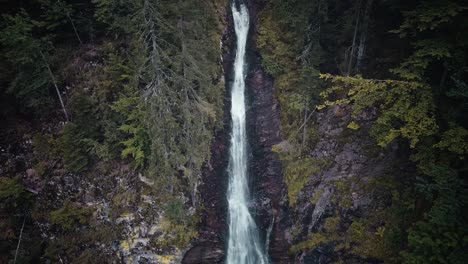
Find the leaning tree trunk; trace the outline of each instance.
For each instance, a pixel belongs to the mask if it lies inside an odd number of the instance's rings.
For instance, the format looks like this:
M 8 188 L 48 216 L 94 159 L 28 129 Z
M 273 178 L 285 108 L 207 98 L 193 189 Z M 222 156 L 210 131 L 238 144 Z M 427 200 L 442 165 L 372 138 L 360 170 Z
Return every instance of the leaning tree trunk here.
M 16 264 L 17 260 L 18 254 L 20 247 L 21 242 L 24 228 L 26 219 L 26 216 L 24 216 L 22 226 L 20 232 L 19 239 L 18 237 L 18 242 L 15 253 L 14 260 L 13 264 Z
M 69 121 L 68 113 L 67 112 L 61 95 L 57 83 L 56 79 L 52 72 L 50 67 L 46 59 L 46 58 L 42 52 L 43 51 L 39 51 L 40 54 L 43 60 L 43 62 L 47 69 L 49 75 L 56 90 L 56 92 L 57 94 L 62 107 L 62 109 L 64 113 L 66 121 Z

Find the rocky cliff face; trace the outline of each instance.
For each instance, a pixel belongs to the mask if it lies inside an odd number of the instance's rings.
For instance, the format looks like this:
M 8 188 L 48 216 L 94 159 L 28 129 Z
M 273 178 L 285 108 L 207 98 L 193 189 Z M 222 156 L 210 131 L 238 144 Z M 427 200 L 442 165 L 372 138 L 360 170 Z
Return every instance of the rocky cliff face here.
M 279 115 L 280 111 L 279 105 L 274 96 L 273 83 L 272 79 L 266 75 L 264 71 L 260 68 L 254 68 L 248 78 L 249 92 L 251 100 L 251 107 L 247 114 L 248 118 L 252 157 L 250 165 L 250 175 L 252 179 L 253 193 L 256 202 L 255 206 L 257 223 L 265 240 L 269 255 L 273 263 L 290 263 L 290 258 L 286 253 L 290 246 L 290 238 L 288 234 L 288 230 L 291 224 L 289 216 L 286 188 L 283 179 L 282 165 L 276 153 L 272 152 L 272 147 L 282 141 Z
M 277 154 L 272 151 L 272 147 L 282 141 L 280 114 L 280 106 L 275 96 L 274 80 L 262 69 L 260 55 L 256 47 L 258 19 L 258 15 L 264 6 L 264 1 L 246 1 L 249 7 L 252 23 L 249 54 L 249 73 L 247 77 L 247 95 L 248 99 L 247 124 L 251 155 L 249 167 L 251 180 L 251 188 L 255 201 L 254 210 L 260 233 L 264 239 L 267 250 L 272 263 L 290 263 L 291 259 L 289 255 L 285 254 L 289 248 L 291 242 L 288 230 L 291 225 L 290 215 L 288 209 L 287 192 L 283 177 L 282 165 Z
M 404 166 L 400 162 L 406 159 L 404 154 L 399 152 L 396 144 L 387 149 L 377 147 L 375 141 L 370 137 L 369 131 L 376 113 L 367 112 L 360 115 L 358 119 L 361 126 L 357 130 L 347 127 L 351 120 L 349 107 L 341 107 L 337 106 L 325 110 L 314 115 L 311 122 L 318 133 L 315 147 L 308 153 L 314 160 L 326 160 L 325 165 L 315 173 L 308 176 L 307 183 L 298 196 L 297 203 L 291 210 L 291 216 L 294 220 L 293 231 L 295 244 L 288 253 L 295 255 L 295 263 L 313 264 L 318 263 L 379 263 L 378 258 L 384 254 L 375 242 L 379 239 L 378 233 L 386 229 L 380 217 L 384 217 L 386 208 L 391 207 L 392 201 L 391 186 L 395 179 L 405 173 L 408 163 Z

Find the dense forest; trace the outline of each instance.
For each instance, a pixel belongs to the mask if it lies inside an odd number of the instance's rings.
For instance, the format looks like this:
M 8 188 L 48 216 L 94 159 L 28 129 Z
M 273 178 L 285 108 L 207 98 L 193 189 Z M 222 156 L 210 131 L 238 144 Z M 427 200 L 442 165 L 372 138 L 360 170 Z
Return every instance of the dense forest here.
M 221 108 L 224 92 L 219 64 L 220 23 L 216 20 L 217 3 L 194 1 L 108 1 L 40 1 L 3 1 L 1 40 L 2 144 L 1 188 L 2 206 L 2 258 L 13 259 L 18 263 L 33 263 L 45 258 L 53 262 L 93 263 L 105 261 L 107 252 L 95 244 L 109 245 L 124 231 L 109 225 L 109 221 L 96 221 L 95 217 L 118 218 L 130 213 L 163 217 L 161 233 L 152 243 L 165 247 L 185 246 L 194 236 L 199 211 L 184 209 L 197 206 L 197 185 L 201 167 L 209 158 L 209 143 L 213 133 L 220 125 Z M 151 182 L 141 193 L 156 199 L 140 208 L 135 207 L 140 201 L 131 187 L 138 174 Z M 85 206 L 89 196 L 100 195 L 106 197 L 105 213 L 95 213 L 103 207 L 99 204 Z M 15 251 L 19 237 L 18 229 L 23 227 L 31 238 L 23 240 L 21 247 Z M 49 185 L 54 177 L 67 182 L 68 188 L 60 189 Z M 153 202 L 166 211 L 164 217 L 152 213 Z M 40 236 L 42 232 L 56 235 L 46 243 Z M 124 181 L 121 186 L 114 181 Z
M 294 245 L 291 251 L 296 252 L 313 248 L 320 244 L 336 240 L 335 250 L 353 251 L 361 256 L 379 259 L 387 263 L 465 263 L 467 255 L 467 213 L 466 209 L 467 193 L 466 185 L 468 138 L 467 122 L 468 40 L 466 33 L 468 29 L 468 6 L 462 1 L 431 0 L 427 1 L 377 1 L 369 0 L 347 1 L 304 0 L 288 1 L 269 1 L 261 16 L 259 44 L 265 69 L 275 78 L 278 88 L 277 94 L 282 107 L 282 120 L 285 137 L 296 146 L 297 152 L 283 154 L 286 170 L 285 177 L 290 201 L 293 207 L 297 195 L 305 185 L 308 170 L 316 170 L 322 165 L 306 156 L 317 140 L 314 128 L 306 126 L 310 113 L 332 106 L 351 105 L 353 121 L 347 125 L 352 132 L 361 129 L 357 117 L 364 111 L 377 111 L 377 116 L 370 132 L 379 147 L 384 148 L 395 142 L 411 162 L 414 167 L 405 177 L 396 177 L 397 181 L 388 185 L 391 201 L 376 219 L 359 219 L 353 222 L 347 230 L 326 229 L 310 236 L 310 240 Z M 329 226 L 336 226 L 336 218 L 330 217 Z
M 0 263 L 156 263 L 152 261 L 133 262 L 135 251 L 156 254 L 157 263 L 180 263 L 180 256 L 198 238 L 204 206 L 199 189 L 204 168 L 211 167 L 211 149 L 215 136 L 225 125 L 226 86 L 221 57 L 231 48 L 221 43 L 229 33 L 226 29 L 230 21 L 228 0 L 0 0 L 0 206 Z M 467 170 L 468 144 L 468 4 L 461 0 L 250 0 L 260 7 L 253 28 L 261 66 L 275 82 L 275 96 L 280 103 L 282 136 L 289 147 L 275 146 L 273 150 L 282 162 L 293 226 L 300 225 L 294 215 L 298 208 L 299 198 L 311 177 L 334 161 L 314 159 L 311 155 L 320 136 L 313 117 L 335 107 L 348 109 L 352 119 L 345 133 L 361 133 L 365 125 L 360 117 L 372 111 L 373 119 L 369 134 L 375 144 L 367 147 L 374 149 L 398 148 L 399 169 L 384 182 L 369 184 L 366 190 L 380 192 L 382 199 L 373 217 L 355 215 L 350 221 L 340 221 L 346 213 L 347 200 L 341 200 L 335 212 L 325 218 L 324 228 L 314 229 L 305 237 L 293 232 L 288 253 L 295 264 L 298 255 L 328 244 L 339 254 L 332 263 L 465 263 L 468 256 Z M 350 192 L 346 185 L 334 185 L 341 193 Z M 359 257 L 360 262 L 346 261 L 350 255 Z

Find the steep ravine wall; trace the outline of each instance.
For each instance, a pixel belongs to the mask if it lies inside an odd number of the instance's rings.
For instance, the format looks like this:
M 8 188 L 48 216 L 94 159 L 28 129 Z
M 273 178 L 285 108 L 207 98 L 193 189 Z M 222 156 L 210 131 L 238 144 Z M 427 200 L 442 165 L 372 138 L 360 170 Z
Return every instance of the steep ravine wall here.
M 289 253 L 295 256 L 294 263 L 312 264 L 325 263 L 382 263 L 379 259 L 388 253 L 384 247 L 379 232 L 384 232 L 386 223 L 391 222 L 392 215 L 390 209 L 396 198 L 394 190 L 400 178 L 410 173 L 412 166 L 408 164 L 407 153 L 402 152 L 395 143 L 387 148 L 378 147 L 374 139 L 369 135 L 376 113 L 370 110 L 356 117 L 361 127 L 357 131 L 347 127 L 351 120 L 350 106 L 335 106 L 316 113 L 311 119 L 310 123 L 317 132 L 317 140 L 315 146 L 308 154 L 313 160 L 327 160 L 326 165 L 312 175 L 306 175 L 308 182 L 298 195 L 296 204 L 291 208 L 291 216 L 294 221 L 292 232 L 294 239 L 294 244 Z
M 281 109 L 278 101 L 275 96 L 274 81 L 262 68 L 260 55 L 256 43 L 258 35 L 258 26 L 259 20 L 258 15 L 264 7 L 264 1 L 253 0 L 248 2 L 252 22 L 249 50 L 249 70 L 247 78 L 247 98 L 249 99 L 247 115 L 247 123 L 251 154 L 249 170 L 252 181 L 251 189 L 255 200 L 256 219 L 261 235 L 266 241 L 268 248 L 268 253 L 272 263 L 292 263 L 291 258 L 287 253 L 291 243 L 289 232 L 291 225 L 286 186 L 283 180 L 283 170 L 281 162 L 277 154 L 272 151 L 272 147 L 282 141 L 280 114 Z
M 224 73 L 224 79 L 225 89 L 223 113 L 223 128 L 216 135 L 211 147 L 211 159 L 209 163 L 205 165 L 203 170 L 200 189 L 201 202 L 204 207 L 200 225 L 199 236 L 192 244 L 185 254 L 182 263 L 187 264 L 210 263 L 222 263 L 224 259 L 225 238 L 227 234 L 227 225 L 226 221 L 227 207 L 226 193 L 227 187 L 227 169 L 229 158 L 230 118 L 230 109 L 231 105 L 230 96 L 230 88 L 232 72 L 232 67 L 235 54 L 235 35 L 233 25 L 232 17 L 227 4 L 223 18 L 225 22 L 225 26 L 221 42 L 221 47 L 223 51 L 221 62 Z
M 290 258 L 286 253 L 290 245 L 286 236 L 287 226 L 291 224 L 287 217 L 286 189 L 282 179 L 282 172 L 281 163 L 276 155 L 271 150 L 272 146 L 282 141 L 280 132 L 279 105 L 274 96 L 273 80 L 263 71 L 260 65 L 260 58 L 255 43 L 257 33 L 256 26 L 258 12 L 262 7 L 262 1 L 253 1 L 244 1 L 248 6 L 251 19 L 247 57 L 248 62 L 247 87 L 247 120 L 250 158 L 249 163 L 249 174 L 251 181 L 251 192 L 256 201 L 252 205 L 252 210 L 259 227 L 263 242 L 269 237 L 269 255 L 274 263 L 290 263 Z M 226 171 L 228 160 L 230 121 L 229 111 L 230 107 L 229 93 L 232 82 L 232 65 L 235 54 L 235 34 L 233 28 L 231 12 L 227 11 L 226 15 L 227 25 L 222 42 L 224 53 L 222 62 L 225 73 L 226 94 L 224 112 L 224 127 L 217 135 L 212 146 L 212 159 L 209 165 L 204 170 L 202 184 L 200 191 L 205 209 L 200 227 L 200 237 L 186 253 L 182 263 L 222 263 L 225 257 L 224 249 L 226 241 L 227 231 L 226 217 L 227 211 L 226 191 L 227 185 L 227 175 Z
M 250 165 L 250 172 L 253 182 L 253 194 L 255 198 L 256 219 L 262 235 L 269 244 L 269 255 L 273 263 L 290 263 L 290 258 L 286 253 L 290 245 L 290 240 L 288 234 L 291 223 L 289 216 L 286 189 L 283 179 L 283 174 L 282 165 L 276 154 L 272 152 L 272 147 L 282 141 L 281 137 L 279 115 L 280 110 L 278 102 L 274 99 L 273 86 L 273 82 L 271 78 L 267 76 L 261 68 L 255 68 L 252 71 L 248 81 L 250 89 L 249 94 L 252 101 L 252 106 L 248 114 L 249 118 L 248 120 L 250 131 L 252 157 Z

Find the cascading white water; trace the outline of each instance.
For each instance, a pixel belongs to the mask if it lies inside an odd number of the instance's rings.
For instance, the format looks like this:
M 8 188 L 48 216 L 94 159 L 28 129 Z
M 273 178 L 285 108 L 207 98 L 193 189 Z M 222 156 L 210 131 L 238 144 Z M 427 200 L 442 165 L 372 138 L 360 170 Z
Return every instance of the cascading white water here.
M 261 245 L 256 224 L 248 209 L 249 193 L 247 174 L 247 145 L 246 126 L 245 85 L 245 58 L 247 39 L 249 28 L 249 16 L 247 8 L 242 4 L 237 6 L 234 2 L 231 7 L 234 20 L 235 31 L 237 38 L 237 49 L 234 64 L 234 71 L 235 77 L 231 92 L 232 104 L 231 108 L 232 128 L 229 168 L 229 186 L 227 195 L 229 208 L 229 233 L 227 257 L 227 264 L 267 264 L 268 260 Z

